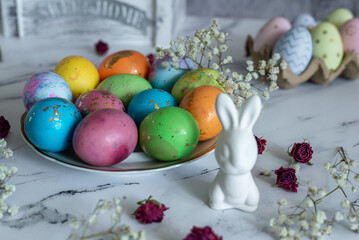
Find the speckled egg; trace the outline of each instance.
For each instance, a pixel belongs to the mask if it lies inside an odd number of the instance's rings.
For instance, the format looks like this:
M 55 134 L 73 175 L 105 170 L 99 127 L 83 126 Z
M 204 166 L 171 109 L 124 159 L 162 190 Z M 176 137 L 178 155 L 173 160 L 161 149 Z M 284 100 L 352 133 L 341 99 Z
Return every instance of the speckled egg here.
M 150 71 L 149 76 L 149 81 L 153 87 L 158 89 L 162 89 L 170 93 L 174 85 L 179 78 L 190 71 L 194 69 L 194 63 L 189 59 L 185 59 L 179 58 L 179 69 L 175 69 L 172 65 L 171 56 L 166 56 L 162 59 L 157 59 L 153 64 Z
M 126 159 L 134 150 L 136 146 L 138 138 L 138 133 L 136 125 L 129 115 L 117 109 L 106 108 L 98 110 L 85 117 L 76 128 L 73 137 L 73 148 L 78 157 L 85 162 L 91 165 L 98 166 L 107 166 L 116 164 Z
M 354 17 L 352 12 L 349 10 L 345 8 L 338 8 L 330 13 L 326 18 L 325 21 L 327 21 L 333 24 L 334 24 L 339 30 L 342 25 L 342 24 L 351 19 Z
M 321 58 L 324 62 L 329 70 L 334 71 L 339 67 L 342 61 L 343 55 L 343 46 L 340 34 L 338 30 L 332 23 L 326 22 L 322 22 L 315 27 L 311 32 L 312 36 L 313 48 L 313 56 Z
M 34 75 L 29 79 L 24 88 L 23 93 L 23 100 L 26 110 L 29 111 L 33 105 L 34 105 L 39 101 L 45 98 L 54 97 L 58 97 L 66 99 L 72 102 L 72 93 L 70 88 L 67 82 L 59 75 L 55 73 L 51 72 L 45 72 L 39 73 Z
M 83 117 L 87 115 L 92 112 L 94 112 L 100 109 L 106 108 L 110 108 L 117 109 L 122 111 L 126 111 L 122 102 L 117 96 L 110 92 L 106 90 L 100 89 L 95 89 L 93 90 L 92 90 L 82 94 L 76 101 L 75 105 L 80 111 Z
M 115 95 L 121 100 L 127 110 L 128 105 L 134 96 L 143 91 L 148 89 L 152 89 L 151 84 L 145 79 L 139 76 L 134 75 L 130 74 L 119 74 L 110 77 L 101 82 L 97 88 L 98 89 L 103 89 L 111 92 Z
M 154 111 L 164 107 L 174 106 L 178 106 L 177 102 L 170 93 L 160 89 L 148 89 L 137 94 L 131 101 L 128 107 L 128 113 L 134 120 L 138 127 L 144 118 L 149 114 Z
M 292 28 L 297 27 L 303 27 L 311 29 L 317 25 L 317 24 L 313 16 L 307 13 L 303 13 L 295 17 L 292 23 Z
M 281 36 L 283 34 L 288 31 L 291 27 L 291 25 L 289 21 L 285 18 L 280 17 L 277 17 L 270 19 L 260 30 L 255 37 L 253 41 L 253 47 L 254 51 L 259 51 L 262 47 L 267 46 L 271 52 L 275 44 Z
M 294 27 L 282 35 L 276 44 L 271 54 L 279 53 L 281 57 L 286 60 L 291 70 L 294 74 L 299 75 L 306 69 L 310 62 L 312 57 L 312 40 L 311 35 L 308 29 L 304 27 Z
M 359 21 L 358 17 L 353 19 L 349 20 L 342 25 L 340 29 L 340 34 L 342 39 L 344 51 L 347 52 L 351 51 L 355 53 L 358 59 L 359 59 Z
M 74 133 L 75 128 L 82 118 L 79 111 L 72 102 L 62 98 L 45 98 L 34 105 L 27 114 L 25 121 L 25 131 L 27 136 L 33 145 L 40 149 L 47 151 L 54 152 L 62 151 L 71 146 L 73 131 Z
M 64 78 L 67 82 L 72 90 L 73 98 L 75 100 L 83 93 L 93 89 L 99 84 L 99 76 L 98 72 L 96 68 L 90 61 L 85 58 L 78 56 L 70 56 L 63 59 L 59 62 L 55 68 L 54 72 L 58 74 Z
M 193 70 L 184 75 L 177 81 L 173 87 L 171 92 L 172 96 L 176 99 L 177 102 L 180 102 L 184 96 L 186 94 L 196 87 L 207 85 L 216 87 L 224 91 L 224 88 L 218 83 L 216 79 L 218 78 L 218 71 L 212 69 L 203 68 L 199 69 Z
M 178 107 L 165 107 L 151 113 L 143 120 L 140 126 L 139 133 L 140 144 L 143 150 L 153 158 L 164 161 L 173 161 L 182 158 L 191 153 L 198 143 L 199 137 L 199 129 L 196 121 L 189 112 Z
M 216 112 L 215 105 L 216 99 L 219 93 L 224 93 L 219 89 L 212 86 L 202 86 L 194 89 L 185 95 L 180 104 L 180 107 L 186 110 L 191 113 L 193 117 L 197 122 L 199 127 L 200 133 L 199 141 L 204 141 L 214 137 L 220 133 L 222 129 L 221 124 Z
M 114 75 L 119 74 L 133 74 L 141 77 L 147 79 L 150 67 L 149 63 L 144 55 L 139 52 L 132 50 L 123 50 L 109 55 L 106 59 L 105 58 L 99 67 L 100 82 L 107 78 Z

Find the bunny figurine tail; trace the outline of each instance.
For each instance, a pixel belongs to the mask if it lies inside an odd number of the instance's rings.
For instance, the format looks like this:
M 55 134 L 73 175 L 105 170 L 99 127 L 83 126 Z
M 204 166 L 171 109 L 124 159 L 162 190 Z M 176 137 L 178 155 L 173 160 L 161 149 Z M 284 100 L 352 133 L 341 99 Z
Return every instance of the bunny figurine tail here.
M 236 208 L 248 212 L 252 212 L 257 209 L 259 200 L 259 192 L 252 176 L 251 171 L 254 166 L 258 156 L 257 145 L 252 129 L 256 121 L 260 114 L 262 106 L 260 99 L 256 94 L 247 99 L 238 110 L 229 95 L 223 93 L 218 95 L 216 102 L 216 111 L 222 125 L 222 130 L 218 137 L 215 150 L 215 156 L 220 168 L 209 190 L 209 207 L 219 210 Z

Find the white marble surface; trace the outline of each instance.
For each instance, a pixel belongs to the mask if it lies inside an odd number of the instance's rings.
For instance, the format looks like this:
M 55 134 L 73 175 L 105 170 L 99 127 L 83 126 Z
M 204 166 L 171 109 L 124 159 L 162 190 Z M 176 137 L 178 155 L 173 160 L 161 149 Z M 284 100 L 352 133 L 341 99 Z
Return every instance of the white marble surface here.
M 69 55 L 81 55 L 91 60 L 97 67 L 103 58 L 96 55 L 93 50 L 93 42 L 79 42 L 75 41 L 59 42 L 49 40 L 1 39 L 0 43 L 3 51 L 3 60 L 0 64 L 0 115 L 4 115 L 11 123 L 11 133 L 7 138 L 8 144 L 14 151 L 14 159 L 0 159 L 0 163 L 5 163 L 19 168 L 18 174 L 10 182 L 18 187 L 16 191 L 6 202 L 20 206 L 19 212 L 15 217 L 0 219 L 0 239 L 66 239 L 70 232 L 67 220 L 72 216 L 88 215 L 100 198 L 110 199 L 114 196 L 127 196 L 124 204 L 125 212 L 121 220 L 136 230 L 146 230 L 147 239 L 158 239 L 162 240 L 183 239 L 193 226 L 211 226 L 214 231 L 226 239 L 273 239 L 268 223 L 270 218 L 276 216 L 276 201 L 280 198 L 287 198 L 290 204 L 296 204 L 306 195 L 306 182 L 311 180 L 321 187 L 333 186 L 332 181 L 322 166 L 324 162 L 333 159 L 336 146 L 343 146 L 353 159 L 359 159 L 359 80 L 337 79 L 328 85 L 321 86 L 310 83 L 305 83 L 292 90 L 279 90 L 273 93 L 271 98 L 266 102 L 254 129 L 255 134 L 268 140 L 266 151 L 258 159 L 252 173 L 260 192 L 259 209 L 254 213 L 245 213 L 237 210 L 215 211 L 207 206 L 209 186 L 219 169 L 213 154 L 202 159 L 173 169 L 152 174 L 141 174 L 122 176 L 114 176 L 90 173 L 64 167 L 40 157 L 25 144 L 20 135 L 20 117 L 24 110 L 21 94 L 26 80 L 34 73 L 53 69 L 58 61 Z M 297 178 L 302 184 L 296 193 L 292 193 L 273 187 L 275 183 L 275 176 L 267 178 L 258 174 L 265 169 L 276 169 L 283 165 L 287 165 L 290 159 L 286 154 L 287 147 L 294 142 L 309 139 L 314 149 L 313 167 L 303 166 Z M 243 52 L 245 36 L 249 33 L 253 35 L 260 27 L 260 21 L 243 22 L 229 21 L 222 22 L 231 34 L 230 51 L 234 57 L 238 68 L 243 65 Z M 147 198 L 150 194 L 170 208 L 165 214 L 163 222 L 159 224 L 143 225 L 138 223 L 131 214 L 135 210 L 137 201 Z M 351 232 L 345 223 L 334 226 L 330 239 L 358 239 L 359 236 Z M 182 28 L 181 33 L 190 33 L 195 29 L 209 24 L 209 20 L 192 19 Z M 150 47 L 128 46 L 120 46 L 110 42 L 111 52 L 122 49 L 131 48 L 141 51 L 146 54 L 152 51 Z M 335 196 L 323 202 L 323 207 L 331 213 L 340 208 Z M 357 194 L 350 197 L 359 198 Z M 106 227 L 104 222 L 99 226 Z

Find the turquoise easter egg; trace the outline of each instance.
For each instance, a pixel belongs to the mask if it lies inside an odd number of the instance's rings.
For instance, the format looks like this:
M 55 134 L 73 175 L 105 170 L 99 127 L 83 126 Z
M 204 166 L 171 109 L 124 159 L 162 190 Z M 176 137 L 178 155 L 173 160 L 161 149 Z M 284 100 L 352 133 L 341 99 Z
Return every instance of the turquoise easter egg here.
M 25 131 L 27 136 L 33 145 L 40 149 L 47 151 L 54 152 L 62 151 L 71 146 L 73 133 L 78 123 L 81 121 L 82 117 L 79 111 L 72 102 L 62 98 L 45 98 L 34 105 L 27 114 L 25 121 Z
M 28 81 L 24 87 L 23 94 L 23 100 L 26 110 L 29 111 L 33 105 L 34 105 L 39 101 L 45 98 L 54 97 L 59 97 L 64 98 L 72 102 L 72 92 L 67 82 L 59 75 L 55 73 L 51 72 L 41 72 L 43 73 L 38 73 L 32 76 Z
M 186 59 L 179 58 L 179 69 L 175 69 L 172 65 L 171 57 L 166 56 L 162 59 L 157 59 L 151 67 L 148 80 L 154 88 L 162 89 L 168 92 L 172 91 L 172 88 L 178 79 L 185 74 L 194 69 L 194 64 L 192 60 L 186 58 Z M 163 67 L 164 63 L 166 63 L 167 67 Z
M 178 106 L 177 102 L 171 94 L 163 90 L 159 89 L 149 89 L 144 91 L 143 91 L 136 95 L 131 101 L 129 105 L 127 113 L 132 117 L 138 126 L 139 126 L 144 118 L 149 114 L 154 111 L 164 107 L 174 106 Z
M 279 53 L 281 57 L 285 59 L 289 66 L 291 70 L 294 74 L 299 75 L 306 69 L 310 62 L 312 57 L 312 40 L 311 35 L 308 29 L 304 27 L 294 27 L 280 37 L 279 41 L 276 44 L 273 50 L 273 54 Z

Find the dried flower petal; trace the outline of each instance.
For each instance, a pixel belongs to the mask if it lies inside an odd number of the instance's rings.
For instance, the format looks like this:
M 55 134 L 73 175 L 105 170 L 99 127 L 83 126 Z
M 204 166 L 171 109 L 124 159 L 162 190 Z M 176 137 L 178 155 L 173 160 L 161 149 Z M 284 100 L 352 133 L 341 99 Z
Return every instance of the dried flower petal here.
M 140 205 L 134 213 L 135 216 L 137 220 L 144 224 L 149 224 L 153 222 L 161 222 L 164 216 L 164 211 L 168 210 L 168 209 L 164 204 L 160 203 L 155 200 L 151 199 L 151 195 L 149 198 L 143 201 L 139 202 Z
M 299 163 L 308 164 L 309 162 L 312 158 L 313 151 L 312 148 L 309 143 L 304 142 L 302 143 L 294 143 L 294 144 L 290 153 L 288 154 L 293 157 L 294 161 L 298 162 Z
M 277 176 L 277 182 L 276 184 L 283 188 L 292 192 L 297 192 L 297 188 L 298 186 L 297 182 L 297 178 L 295 174 L 295 169 L 291 168 L 285 168 L 281 167 L 275 171 L 275 173 Z
M 8 135 L 10 128 L 11 127 L 9 123 L 4 117 L 5 116 L 1 116 L 0 119 L 0 139 L 3 138 L 4 138 Z
M 224 239 L 220 236 L 217 236 L 209 226 L 204 226 L 206 227 L 201 228 L 194 226 L 191 231 L 185 238 L 184 240 L 221 240 Z
M 100 40 L 95 44 L 95 49 L 98 54 L 102 55 L 106 54 L 106 53 L 108 50 L 109 49 L 108 44 Z
M 259 138 L 256 136 L 255 137 L 257 143 L 258 153 L 258 154 L 262 154 L 265 149 L 266 143 L 267 141 L 265 139 Z

